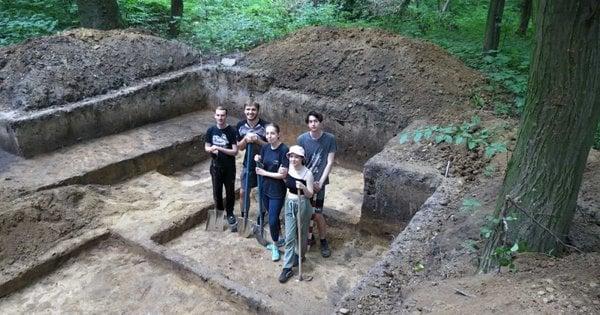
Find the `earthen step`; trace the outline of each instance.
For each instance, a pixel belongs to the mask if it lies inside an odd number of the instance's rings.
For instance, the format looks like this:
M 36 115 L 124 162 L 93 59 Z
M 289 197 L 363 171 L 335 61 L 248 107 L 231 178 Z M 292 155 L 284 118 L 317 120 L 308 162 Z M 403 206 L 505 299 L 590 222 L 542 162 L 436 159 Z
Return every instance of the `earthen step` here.
M 205 132 L 214 122 L 212 111 L 200 111 L 129 130 L 125 132 L 92 140 L 29 159 L 25 159 L 0 150 L 0 185 L 6 187 L 30 189 L 42 189 L 64 185 L 77 184 L 112 184 L 154 169 L 168 173 L 209 158 L 203 149 Z

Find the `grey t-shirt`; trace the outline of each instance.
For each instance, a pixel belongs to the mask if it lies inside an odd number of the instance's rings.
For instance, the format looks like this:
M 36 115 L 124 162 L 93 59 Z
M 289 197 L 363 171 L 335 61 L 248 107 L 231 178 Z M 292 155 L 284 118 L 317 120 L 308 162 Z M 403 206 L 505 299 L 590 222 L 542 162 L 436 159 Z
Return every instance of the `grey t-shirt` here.
M 327 164 L 327 157 L 329 153 L 336 152 L 337 149 L 335 137 L 332 133 L 323 132 L 322 136 L 318 139 L 313 139 L 308 132 L 302 134 L 297 138 L 297 142 L 305 151 L 305 164 L 308 169 L 310 169 L 316 182 L 321 178 Z M 328 177 L 322 185 L 325 185 L 329 183 Z

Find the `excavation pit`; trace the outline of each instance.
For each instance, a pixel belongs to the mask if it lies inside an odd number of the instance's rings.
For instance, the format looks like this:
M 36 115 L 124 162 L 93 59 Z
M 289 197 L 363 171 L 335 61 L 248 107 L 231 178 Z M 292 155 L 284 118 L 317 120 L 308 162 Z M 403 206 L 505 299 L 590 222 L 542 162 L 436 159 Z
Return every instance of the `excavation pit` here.
M 26 288 L 0 300 L 0 308 L 7 314 L 44 313 L 86 313 L 91 314 L 124 313 L 144 314 L 153 313 L 220 313 L 231 314 L 250 313 L 249 309 L 238 301 L 231 300 L 228 296 L 212 290 L 201 282 L 186 279 L 171 268 L 167 268 L 132 250 L 118 240 L 110 239 L 102 242 L 93 248 L 69 259 L 62 267 L 40 279 Z

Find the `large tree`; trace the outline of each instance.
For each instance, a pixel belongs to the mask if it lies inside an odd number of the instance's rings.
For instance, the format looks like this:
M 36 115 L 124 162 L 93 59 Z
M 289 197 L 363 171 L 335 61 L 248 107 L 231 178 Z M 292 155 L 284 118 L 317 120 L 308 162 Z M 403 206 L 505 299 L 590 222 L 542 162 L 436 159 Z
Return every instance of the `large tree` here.
M 180 21 L 183 15 L 183 0 L 171 0 L 171 19 L 169 25 L 169 33 L 172 37 L 176 37 L 179 33 L 179 31 Z
M 78 11 L 80 19 L 80 23 L 82 27 L 106 30 L 110 29 L 119 28 L 121 24 L 117 0 L 77 0 Z
M 516 33 L 519 35 L 524 36 L 526 33 L 529 23 L 529 21 L 531 17 L 532 7 L 532 0 L 522 0 L 521 5 L 521 10 L 519 26 Z
M 487 272 L 495 263 L 493 253 L 504 240 L 509 244 L 525 242 L 529 251 L 558 253 L 566 239 L 576 206 L 576 202 L 587 157 L 593 141 L 593 133 L 600 116 L 600 2 L 596 0 L 540 0 L 534 8 L 536 20 L 535 46 L 533 50 L 526 104 L 515 149 L 508 165 L 503 184 L 496 206 L 496 215 L 503 217 L 512 214 L 518 219 L 499 224 L 486 244 L 480 266 L 480 271 Z
M 497 50 L 499 46 L 501 25 L 503 13 L 505 2 L 505 0 L 490 0 L 484 38 L 483 51 L 485 53 L 490 53 Z

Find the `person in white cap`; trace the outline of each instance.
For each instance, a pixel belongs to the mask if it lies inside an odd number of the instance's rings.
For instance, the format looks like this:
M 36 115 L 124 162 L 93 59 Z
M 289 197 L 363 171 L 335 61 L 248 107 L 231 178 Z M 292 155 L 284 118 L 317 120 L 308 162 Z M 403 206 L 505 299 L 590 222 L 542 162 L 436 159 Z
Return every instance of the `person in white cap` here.
M 313 213 L 313 209 L 308 200 L 313 196 L 313 176 L 311 171 L 303 165 L 305 153 L 303 148 L 297 145 L 290 146 L 287 156 L 289 160 L 289 167 L 285 182 L 288 192 L 285 202 L 285 249 L 283 269 L 279 277 L 279 282 L 283 283 L 293 276 L 292 267 L 303 257 L 298 257 L 295 249 L 298 241 L 300 241 L 302 253 L 306 252 L 306 244 L 309 220 Z M 301 238 L 297 241 L 297 218 L 301 217 Z

